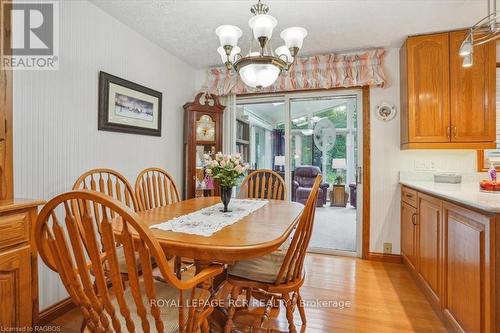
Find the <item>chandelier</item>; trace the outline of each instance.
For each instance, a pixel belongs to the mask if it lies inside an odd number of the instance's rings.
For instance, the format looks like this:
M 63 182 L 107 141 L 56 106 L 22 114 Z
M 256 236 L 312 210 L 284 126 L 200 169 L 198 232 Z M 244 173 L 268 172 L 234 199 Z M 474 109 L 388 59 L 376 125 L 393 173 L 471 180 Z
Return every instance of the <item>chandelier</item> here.
M 471 27 L 460 47 L 459 51 L 459 55 L 463 57 L 462 67 L 471 67 L 473 64 L 473 55 L 474 47 L 494 40 L 499 38 L 500 28 L 500 24 L 498 21 L 500 17 L 500 13 L 496 7 L 496 0 L 487 0 L 488 15 Z
M 221 45 L 217 50 L 220 55 L 223 62 L 228 70 L 234 70 L 239 74 L 243 82 L 247 85 L 258 89 L 267 87 L 273 84 L 277 79 L 281 73 L 288 70 L 293 63 L 296 56 L 302 46 L 304 38 L 308 35 L 306 29 L 299 27 L 291 27 L 286 29 L 281 32 L 280 36 L 284 41 L 285 45 L 279 47 L 273 52 L 270 41 L 273 31 L 277 24 L 277 20 L 272 16 L 267 14 L 269 10 L 268 6 L 259 0 L 257 4 L 253 5 L 250 10 L 254 15 L 248 22 L 253 34 L 249 51 L 245 57 L 240 53 L 241 49 L 237 46 L 239 38 L 242 36 L 242 30 L 235 26 L 231 25 L 223 25 L 218 27 L 215 32 L 219 39 Z

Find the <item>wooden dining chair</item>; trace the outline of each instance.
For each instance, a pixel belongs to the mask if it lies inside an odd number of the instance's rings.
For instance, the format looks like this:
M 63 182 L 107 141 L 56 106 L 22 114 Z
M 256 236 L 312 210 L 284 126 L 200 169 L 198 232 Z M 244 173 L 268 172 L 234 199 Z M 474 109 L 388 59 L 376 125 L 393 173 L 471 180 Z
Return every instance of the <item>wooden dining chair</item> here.
M 300 288 L 304 282 L 304 275 L 303 266 L 308 245 L 312 234 L 317 196 L 322 177 L 318 175 L 315 180 L 311 191 L 289 246 L 287 250 L 279 250 L 259 258 L 240 261 L 229 268 L 228 282 L 232 286 L 231 297 L 234 301 L 238 298 L 242 290 L 251 291 L 250 295 L 258 292 L 270 300 L 261 320 L 261 327 L 268 320 L 272 305 L 274 300 L 281 300 L 284 304 L 290 332 L 296 332 L 293 317 L 294 312 L 297 305 L 304 327 L 306 323 L 306 317 L 300 292 Z M 225 328 L 225 332 L 231 332 L 233 325 L 233 318 L 236 309 L 233 302 L 228 311 L 228 318 Z
M 283 178 L 277 173 L 271 170 L 262 169 L 260 170 L 256 170 L 247 175 L 240 186 L 239 197 L 242 198 L 269 199 L 280 200 L 286 200 L 286 187 Z
M 139 173 L 135 182 L 135 191 L 140 210 L 146 210 L 169 205 L 169 204 L 181 201 L 177 186 L 171 175 L 166 171 L 160 168 L 147 168 Z
M 133 188 L 125 177 L 115 170 L 103 168 L 95 168 L 97 169 L 92 169 L 84 173 L 77 179 L 72 188 L 73 190 L 86 189 L 100 192 L 116 199 L 135 211 L 139 211 L 139 207 Z
M 99 192 L 116 199 L 135 211 L 140 210 L 132 187 L 126 178 L 120 173 L 112 169 L 100 168 L 96 168 L 83 173 L 76 181 L 73 186 L 72 190 L 81 190 L 86 189 Z M 125 260 L 125 256 L 122 247 L 118 245 L 117 250 L 119 266 L 124 279 L 127 279 L 128 267 Z M 95 214 L 99 213 L 99 209 L 96 209 Z
M 141 331 L 174 332 L 188 333 L 195 332 L 208 332 L 209 328 L 207 317 L 213 310 L 208 301 L 210 294 L 209 290 L 197 288 L 199 284 L 210 285 L 213 278 L 224 270 L 220 266 L 210 265 L 189 279 L 181 280 L 175 276 L 160 245 L 147 227 L 143 226 L 137 214 L 115 199 L 98 192 L 87 190 L 77 190 L 62 194 L 49 201 L 40 212 L 35 227 L 34 238 L 41 257 L 50 269 L 58 273 L 73 302 L 80 310 L 84 319 L 84 331 L 99 332 Z M 126 262 L 129 267 L 128 282 L 123 281 L 120 273 L 116 245 L 117 241 L 123 244 Z M 159 281 L 153 278 L 152 258 L 156 264 L 165 282 Z M 138 273 L 136 259 L 140 262 L 143 274 Z M 78 230 L 79 221 L 83 227 L 83 233 Z M 99 218 L 95 214 L 95 209 L 99 210 Z M 109 269 L 109 275 L 104 272 Z

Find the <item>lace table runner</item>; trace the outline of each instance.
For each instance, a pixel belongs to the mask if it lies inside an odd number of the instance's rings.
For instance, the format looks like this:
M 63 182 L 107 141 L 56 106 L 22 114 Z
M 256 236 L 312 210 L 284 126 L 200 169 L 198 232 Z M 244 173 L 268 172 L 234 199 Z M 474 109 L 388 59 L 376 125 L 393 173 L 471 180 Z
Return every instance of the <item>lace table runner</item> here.
M 265 206 L 269 201 L 266 200 L 232 199 L 229 205 L 230 212 L 220 212 L 223 208 L 223 204 L 221 203 L 184 215 L 175 218 L 155 225 L 149 227 L 164 230 L 198 235 L 207 237 L 219 231 L 225 227 L 233 224 L 255 211 Z

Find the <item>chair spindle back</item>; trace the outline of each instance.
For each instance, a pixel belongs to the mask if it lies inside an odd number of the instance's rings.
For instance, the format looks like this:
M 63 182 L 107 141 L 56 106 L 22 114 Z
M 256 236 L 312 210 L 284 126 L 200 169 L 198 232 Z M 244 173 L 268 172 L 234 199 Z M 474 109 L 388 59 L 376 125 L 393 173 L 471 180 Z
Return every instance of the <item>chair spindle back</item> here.
M 271 170 L 261 169 L 263 170 L 257 170 L 252 172 L 245 177 L 240 188 L 239 197 L 244 198 L 267 199 L 282 200 L 286 200 L 286 187 L 283 178 L 277 173 Z
M 41 256 L 45 263 L 53 270 L 58 272 L 65 287 L 73 301 L 82 312 L 87 326 L 92 332 L 149 331 L 154 329 L 158 332 L 164 332 L 164 326 L 157 300 L 157 289 L 153 276 L 152 257 L 165 280 L 175 288 L 183 290 L 190 288 L 186 281 L 178 280 L 171 270 L 164 253 L 149 229 L 142 225 L 137 214 L 117 200 L 101 193 L 87 190 L 78 190 L 62 194 L 49 201 L 40 212 L 35 228 L 35 240 Z M 120 273 L 116 248 L 117 243 L 122 244 L 127 264 L 129 268 L 127 285 Z M 167 311 L 179 311 L 179 326 L 183 332 L 184 314 L 182 310 L 183 296 L 181 291 L 179 298 L 181 306 L 179 310 L 173 307 Z M 133 301 L 126 300 L 124 294 L 129 288 Z M 141 275 L 137 269 L 138 263 L 141 268 Z M 95 209 L 99 210 L 99 214 L 95 215 Z M 193 318 L 189 314 L 188 321 Z
M 135 183 L 135 190 L 140 210 L 148 210 L 153 208 L 165 206 L 177 202 L 181 200 L 176 183 L 168 172 L 160 168 L 149 168 L 142 171 L 138 176 Z
M 322 176 L 318 175 L 315 180 L 312 188 L 296 229 L 282 265 L 278 274 L 275 284 L 277 285 L 295 280 L 301 278 L 305 256 L 313 230 L 315 212 L 316 208 L 316 202 L 318 198 L 318 193 L 321 182 Z
M 92 169 L 82 174 L 77 180 L 73 186 L 72 190 L 80 190 L 87 189 L 100 192 L 116 199 L 135 211 L 140 210 L 132 187 L 126 178 L 121 174 L 115 170 L 102 168 L 98 168 L 96 169 Z

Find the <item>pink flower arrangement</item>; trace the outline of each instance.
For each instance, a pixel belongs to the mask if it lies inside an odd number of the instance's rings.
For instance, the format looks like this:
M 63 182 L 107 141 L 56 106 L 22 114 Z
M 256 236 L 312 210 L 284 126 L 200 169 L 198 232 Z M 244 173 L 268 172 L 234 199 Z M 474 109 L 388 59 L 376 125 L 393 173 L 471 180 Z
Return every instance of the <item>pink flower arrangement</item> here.
M 248 169 L 248 165 L 244 164 L 241 160 L 240 154 L 231 155 L 218 152 L 213 159 L 207 154 L 204 155 L 205 163 L 205 170 L 206 174 L 218 180 L 221 186 L 226 188 L 235 186 L 238 178 L 243 175 L 246 170 Z

